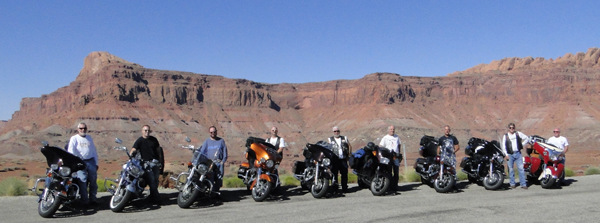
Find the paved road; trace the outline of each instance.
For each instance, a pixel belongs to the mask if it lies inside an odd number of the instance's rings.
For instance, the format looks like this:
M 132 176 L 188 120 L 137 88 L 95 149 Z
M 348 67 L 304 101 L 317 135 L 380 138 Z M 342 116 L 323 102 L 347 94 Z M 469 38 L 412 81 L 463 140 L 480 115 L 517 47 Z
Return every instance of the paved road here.
M 555 189 L 543 189 L 538 185 L 533 185 L 527 190 L 518 188 L 509 191 L 507 183 L 501 191 L 486 191 L 483 187 L 459 181 L 458 189 L 452 193 L 441 194 L 426 186 L 413 183 L 401 184 L 399 192 L 376 198 L 367 190 L 361 190 L 355 185 L 348 194 L 321 199 L 314 199 L 309 193 L 298 188 L 285 188 L 282 194 L 264 202 L 256 203 L 244 189 L 223 190 L 222 200 L 202 199 L 190 209 L 180 209 L 176 203 L 177 191 L 169 190 L 161 191 L 164 202 L 162 206 L 149 206 L 140 201 L 136 202 L 123 213 L 112 213 L 108 207 L 109 194 L 101 193 L 101 205 L 94 210 L 80 211 L 58 211 L 57 217 L 69 222 L 126 222 L 133 220 L 140 222 L 241 222 L 263 220 L 269 222 L 399 222 L 574 222 L 597 222 L 600 217 L 600 175 L 576 177 L 569 180 L 569 185 Z M 47 222 L 37 214 L 36 197 L 0 197 L 0 222 Z

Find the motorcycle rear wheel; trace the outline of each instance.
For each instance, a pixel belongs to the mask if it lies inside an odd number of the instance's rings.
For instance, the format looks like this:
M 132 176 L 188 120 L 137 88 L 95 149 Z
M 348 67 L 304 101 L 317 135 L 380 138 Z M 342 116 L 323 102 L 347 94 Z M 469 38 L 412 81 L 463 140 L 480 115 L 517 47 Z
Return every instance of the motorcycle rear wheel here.
M 552 187 L 556 181 L 556 178 L 554 178 L 551 176 L 546 176 L 540 180 L 540 184 L 542 188 L 547 189 Z
M 324 196 L 327 192 L 329 188 L 329 179 L 322 177 L 317 180 L 317 184 L 313 184 L 310 191 L 311 193 L 314 198 L 320 198 Z
M 188 187 L 179 192 L 177 200 L 178 206 L 181 208 L 187 208 L 189 207 L 196 201 L 200 194 L 200 190 L 196 189 L 195 189 L 193 185 L 189 185 Z M 183 191 L 186 190 L 188 191 Z
M 504 181 L 504 176 L 499 170 L 495 170 L 489 177 L 489 175 L 484 178 L 483 183 L 484 187 L 488 190 L 496 190 L 501 187 Z
M 272 189 L 272 184 L 268 181 L 264 179 L 259 179 L 259 182 L 254 187 L 252 190 L 252 198 L 257 202 L 261 202 L 265 200 L 269 195 Z
M 112 197 L 109 203 L 109 204 L 111 211 L 116 212 L 120 212 L 124 209 L 127 204 L 131 199 L 133 193 L 125 188 L 123 187 L 119 187 Z
M 379 175 L 374 178 L 373 179 L 371 183 L 371 190 L 372 194 L 376 196 L 380 196 L 384 194 L 389 190 L 391 182 L 391 177 L 388 175 Z
M 61 202 L 61 198 L 57 196 L 50 192 L 48 192 L 46 197 L 42 198 L 38 204 L 38 213 L 41 217 L 48 218 L 52 217 L 56 211 L 57 211 L 60 206 Z
M 455 178 L 452 174 L 446 173 L 444 173 L 441 179 L 439 178 L 435 180 L 434 185 L 435 190 L 440 193 L 445 193 L 450 191 L 454 185 L 455 183 Z

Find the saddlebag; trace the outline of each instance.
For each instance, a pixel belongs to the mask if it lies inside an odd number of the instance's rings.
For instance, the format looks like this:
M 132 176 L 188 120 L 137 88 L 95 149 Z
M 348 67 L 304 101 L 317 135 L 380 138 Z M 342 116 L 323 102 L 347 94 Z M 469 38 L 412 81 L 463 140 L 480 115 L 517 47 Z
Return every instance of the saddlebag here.
M 365 150 L 361 148 L 361 149 L 358 150 L 349 157 L 349 164 L 352 169 L 356 169 L 361 166 L 361 162 L 362 158 L 365 154 Z
M 306 163 L 302 161 L 295 161 L 293 168 L 292 167 L 292 172 L 295 174 L 303 174 L 303 173 L 306 168 Z
M 246 163 L 245 163 L 246 165 L 245 166 L 243 162 L 242 166 L 241 164 L 238 171 L 238 178 L 243 179 L 245 179 L 247 171 L 248 171 L 249 167 L 250 166 Z
M 420 143 L 422 149 L 419 152 L 420 155 L 424 157 L 435 156 L 437 155 L 437 151 L 438 143 L 433 136 L 431 136 L 425 135 L 421 138 Z

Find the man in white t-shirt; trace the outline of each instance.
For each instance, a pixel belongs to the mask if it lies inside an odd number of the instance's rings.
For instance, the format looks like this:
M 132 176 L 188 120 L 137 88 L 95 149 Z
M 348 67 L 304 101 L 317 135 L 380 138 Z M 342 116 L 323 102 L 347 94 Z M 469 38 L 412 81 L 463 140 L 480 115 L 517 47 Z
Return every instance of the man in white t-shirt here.
M 384 136 L 381 140 L 379 144 L 379 146 L 384 147 L 390 150 L 394 155 L 394 156 L 399 157 L 400 153 L 401 140 L 400 140 L 399 136 L 395 134 L 395 127 L 392 125 L 388 127 L 388 134 Z M 399 159 L 395 159 L 398 161 L 393 163 L 392 168 L 393 166 L 392 188 L 397 188 L 398 183 L 399 179 Z
M 78 133 L 70 138 L 67 150 L 71 153 L 80 158 L 85 162 L 87 166 L 85 170 L 83 170 L 87 175 L 87 179 L 83 180 L 83 179 L 78 183 L 80 190 L 81 199 L 84 206 L 91 205 L 97 205 L 97 198 L 96 196 L 98 187 L 97 183 L 98 157 L 95 145 L 91 136 L 86 134 L 88 129 L 86 124 L 82 122 L 78 124 Z M 88 188 L 87 184 L 89 184 L 89 198 L 88 195 Z
M 284 138 L 278 136 L 278 128 L 274 126 L 271 129 L 271 137 L 264 140 L 267 142 L 275 146 L 279 155 L 283 156 L 283 152 L 286 146 L 285 147 L 285 143 Z
M 566 138 L 562 136 L 560 136 L 560 128 L 555 128 L 553 132 L 554 136 L 550 137 L 546 142 L 555 146 L 561 149 L 563 149 L 563 156 L 565 156 L 565 158 L 561 162 L 564 166 L 566 158 L 566 155 L 566 154 L 568 150 L 569 144 Z M 559 182 L 563 185 L 565 184 L 564 179 L 565 175 L 563 170 L 563 174 L 561 177 Z

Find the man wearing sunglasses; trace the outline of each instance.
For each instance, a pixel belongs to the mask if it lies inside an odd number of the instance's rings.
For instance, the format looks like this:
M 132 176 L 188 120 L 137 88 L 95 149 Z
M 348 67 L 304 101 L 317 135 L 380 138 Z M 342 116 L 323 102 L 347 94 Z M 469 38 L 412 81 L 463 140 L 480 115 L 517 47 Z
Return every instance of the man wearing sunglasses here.
M 508 132 L 502 138 L 502 142 L 501 146 L 506 159 L 509 160 L 507 164 L 509 169 L 510 185 L 511 189 L 517 188 L 516 187 L 514 168 L 515 163 L 518 170 L 520 185 L 522 189 L 528 189 L 523 165 L 522 151 L 524 147 L 529 147 L 529 137 L 522 133 L 523 132 L 516 131 L 514 122 L 508 125 Z
M 331 160 L 334 162 L 332 167 L 332 171 L 334 175 L 334 185 L 337 184 L 338 172 L 340 173 L 341 177 L 341 184 L 343 193 L 348 193 L 348 160 L 349 156 L 352 152 L 352 147 L 346 136 L 341 136 L 339 127 L 335 126 L 333 129 L 333 136 L 328 139 L 332 147 L 333 152 L 339 159 Z M 333 189 L 337 189 L 337 186 Z
M 212 179 L 215 184 L 213 188 L 213 192 L 218 192 L 222 184 L 222 179 L 224 172 L 224 165 L 228 157 L 227 151 L 227 147 L 223 139 L 217 136 L 217 130 L 215 126 L 210 126 L 209 131 L 210 137 L 203 142 L 201 149 L 201 154 L 203 154 L 208 158 L 212 160 L 216 160 L 215 164 L 219 168 L 219 173 L 213 174 L 213 179 Z
M 150 135 L 151 129 L 149 125 L 144 125 L 142 128 L 142 136 L 137 139 L 134 144 L 131 150 L 131 156 L 135 155 L 139 152 L 142 161 L 157 164 L 162 160 L 162 150 L 158 141 L 155 137 Z M 158 165 L 154 165 L 145 171 L 143 177 L 148 183 L 149 188 L 150 186 L 150 194 L 149 196 L 150 202 L 160 205 L 160 196 L 158 190 L 158 183 L 160 168 Z
M 554 135 L 552 137 L 548 138 L 547 143 L 556 146 L 561 149 L 563 149 L 563 153 L 562 153 L 565 158 L 561 160 L 561 162 L 564 166 L 566 158 L 565 154 L 568 150 L 569 144 L 566 138 L 566 137 L 560 135 L 560 131 L 561 132 L 559 128 L 555 128 L 553 132 Z M 565 185 L 564 181 L 565 177 L 564 170 L 563 173 L 559 181 L 561 185 Z
M 78 183 L 80 190 L 81 200 L 84 207 L 88 205 L 97 205 L 97 198 L 96 196 L 98 187 L 97 183 L 98 157 L 95 145 L 91 136 L 87 134 L 87 124 L 82 122 L 78 124 L 78 134 L 71 137 L 67 147 L 67 151 L 82 159 L 86 164 L 85 175 L 87 175 L 86 179 L 80 179 Z M 88 194 L 88 183 L 89 185 L 89 197 Z

